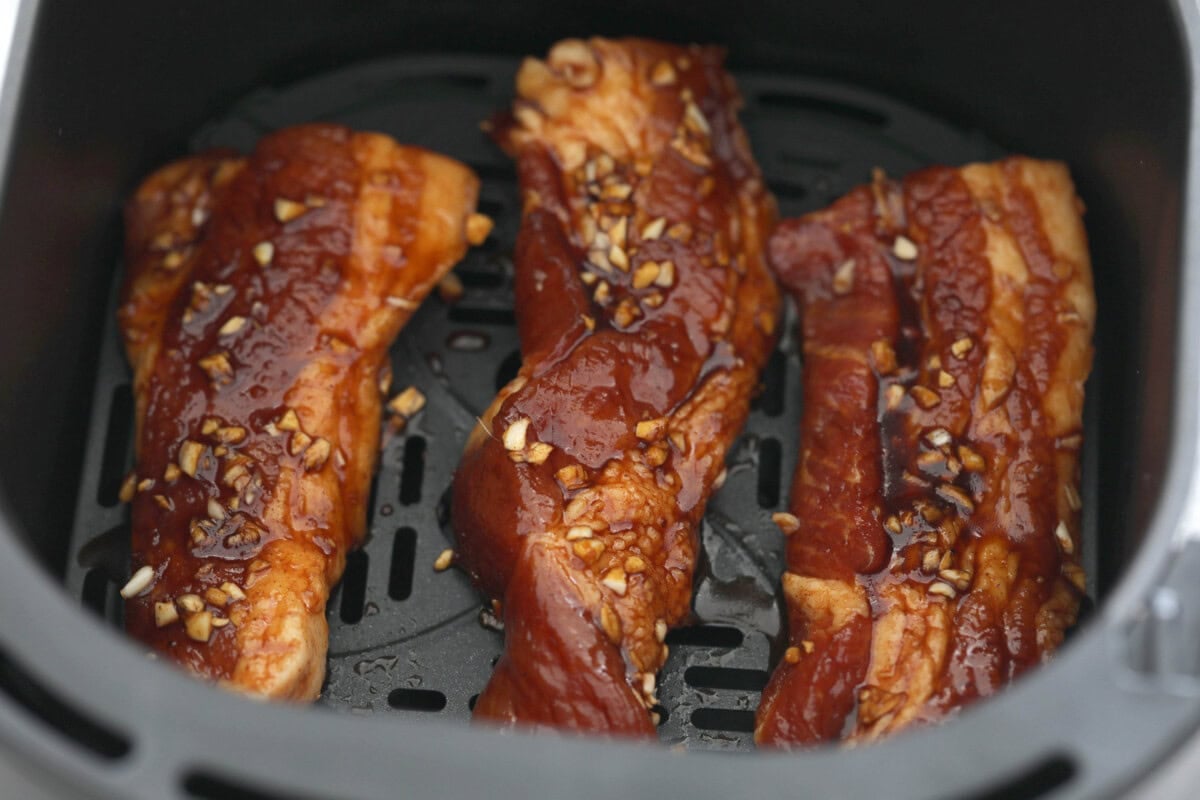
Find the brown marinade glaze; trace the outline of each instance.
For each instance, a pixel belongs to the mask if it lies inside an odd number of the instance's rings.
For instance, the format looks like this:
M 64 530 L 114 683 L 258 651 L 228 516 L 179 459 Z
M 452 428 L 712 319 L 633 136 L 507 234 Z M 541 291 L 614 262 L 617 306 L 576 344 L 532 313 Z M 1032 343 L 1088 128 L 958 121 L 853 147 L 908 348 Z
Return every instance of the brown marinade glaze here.
M 665 632 L 689 614 L 699 523 L 708 497 L 721 478 L 725 453 L 744 422 L 759 373 L 774 342 L 780 299 L 766 264 L 765 246 L 776 215 L 736 117 L 741 101 L 716 47 L 678 47 L 647 40 L 560 41 L 543 61 L 527 59 L 518 74 L 516 107 L 496 129 L 496 137 L 517 159 L 525 213 L 516 248 L 516 305 L 524 366 L 482 416 L 468 443 L 452 489 L 458 560 L 484 592 L 502 605 L 507 647 L 474 712 L 494 722 L 651 737 L 656 674 L 666 658 Z
M 487 227 L 486 219 L 472 218 L 479 182 L 464 165 L 423 150 L 399 146 L 387 137 L 329 125 L 307 125 L 268 135 L 247 159 L 225 151 L 204 153 L 166 166 L 146 179 L 126 208 L 128 270 L 118 316 L 135 374 L 137 467 L 122 492 L 132 503 L 133 569 L 153 568 L 153 582 L 126 603 L 128 632 L 195 673 L 255 694 L 288 699 L 315 699 L 323 679 L 327 634 L 323 606 L 343 570 L 346 554 L 364 535 L 370 479 L 376 462 L 388 347 L 417 305 L 466 250 L 469 228 Z
M 1085 585 L 1079 562 L 1079 461 L 1084 380 L 1090 368 L 1095 307 L 1080 205 L 1064 165 L 1012 157 L 999 163 L 925 169 L 897 183 L 881 175 L 822 211 L 782 223 L 770 242 L 772 262 L 801 309 L 805 369 L 801 453 L 791 492 L 790 514 L 776 517 L 788 540 L 784 590 L 789 612 L 789 646 L 763 695 L 756 726 L 756 741 L 773 746 L 803 746 L 834 739 L 867 740 L 944 717 L 977 697 L 988 696 L 1052 653 L 1075 618 Z

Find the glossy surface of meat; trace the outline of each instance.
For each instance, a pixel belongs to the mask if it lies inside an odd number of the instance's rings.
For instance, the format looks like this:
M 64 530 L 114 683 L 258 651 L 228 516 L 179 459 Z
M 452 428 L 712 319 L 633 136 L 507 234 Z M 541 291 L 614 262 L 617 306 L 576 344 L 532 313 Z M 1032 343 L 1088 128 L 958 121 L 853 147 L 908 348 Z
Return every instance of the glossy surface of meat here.
M 834 739 L 869 740 L 917 723 L 941 719 L 977 698 L 991 694 L 1052 653 L 1075 618 L 1086 585 L 1079 561 L 1079 469 L 1084 381 L 1090 368 L 1095 311 L 1090 263 L 1075 190 L 1062 164 L 1013 157 L 1000 163 L 926 169 L 897 183 L 880 176 L 825 210 L 781 225 L 771 242 L 771 259 L 801 310 L 804 354 L 804 415 L 789 514 L 776 517 L 788 540 L 784 588 L 789 614 L 790 645 L 764 693 L 755 731 L 758 742 L 787 747 Z
M 137 469 L 122 492 L 132 499 L 133 569 L 151 577 L 146 587 L 127 586 L 126 624 L 130 633 L 195 673 L 250 693 L 288 699 L 315 699 L 323 680 L 327 642 L 325 601 L 344 568 L 346 554 L 364 535 L 369 488 L 379 442 L 381 382 L 387 378 L 389 345 L 421 300 L 466 251 L 469 228 L 487 227 L 487 220 L 472 216 L 479 182 L 464 165 L 423 150 L 399 146 L 387 137 L 324 124 L 287 129 L 264 138 L 249 159 L 225 152 L 200 154 L 166 166 L 145 180 L 126 209 L 128 271 L 119 318 L 135 377 Z
M 518 101 L 496 135 L 517 158 L 525 212 L 516 250 L 516 305 L 524 366 L 483 415 L 469 441 L 452 491 L 459 560 L 485 594 L 501 602 L 507 647 L 476 707 L 476 716 L 495 721 L 629 735 L 652 735 L 655 676 L 666 658 L 665 632 L 688 616 L 698 544 L 697 529 L 708 497 L 723 473 L 725 453 L 745 420 L 758 374 L 773 344 L 780 300 L 765 262 L 766 239 L 776 216 L 736 117 L 741 100 L 716 48 L 595 39 L 561 41 L 543 61 L 526 60 L 517 77 Z

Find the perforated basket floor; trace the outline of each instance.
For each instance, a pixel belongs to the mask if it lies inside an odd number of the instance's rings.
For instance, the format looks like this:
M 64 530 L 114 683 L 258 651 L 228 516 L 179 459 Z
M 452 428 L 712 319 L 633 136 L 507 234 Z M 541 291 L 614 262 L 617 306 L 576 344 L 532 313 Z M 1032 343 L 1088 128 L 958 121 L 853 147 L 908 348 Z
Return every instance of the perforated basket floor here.
M 416 384 L 428 397 L 428 405 L 404 432 L 384 444 L 375 481 L 368 538 L 362 550 L 350 555 L 344 579 L 328 604 L 331 633 L 328 675 L 319 704 L 345 713 L 393 715 L 412 720 L 435 714 L 465 720 L 502 647 L 502 635 L 481 623 L 481 600 L 460 572 L 436 573 L 431 566 L 439 553 L 454 544 L 447 522 L 446 493 L 466 436 L 479 413 L 520 365 L 512 305 L 510 254 L 520 220 L 513 165 L 478 129 L 481 121 L 510 104 L 515 60 L 483 57 L 402 58 L 348 69 L 280 91 L 261 90 L 196 135 L 194 149 L 224 144 L 247 152 L 262 134 L 283 126 L 315 120 L 336 121 L 444 152 L 471 165 L 482 179 L 481 209 L 497 222 L 493 235 L 456 269 L 467 291 L 454 306 L 433 297 L 418 311 L 392 350 L 395 389 Z M 671 654 L 659 681 L 662 741 L 697 749 L 749 749 L 753 716 L 783 623 L 777 588 L 782 566 L 782 539 L 769 516 L 786 505 L 800 411 L 800 366 L 789 321 L 781 346 L 771 359 L 745 431 L 730 453 L 727 482 L 711 502 L 702 532 L 705 554 L 697 579 L 693 625 L 670 633 Z M 900 176 L 923 165 L 995 158 L 1000 151 L 979 135 L 955 129 L 887 99 L 827 81 L 746 74 L 736 76 L 747 104 L 743 116 L 761 167 L 785 217 L 820 208 L 868 178 L 874 166 Z M 128 512 L 116 499 L 123 476 L 132 465 L 132 401 L 129 375 L 112 314 L 104 335 L 67 578 L 68 589 L 111 625 L 121 626 L 118 587 L 128 575 Z M 1091 505 L 1085 511 L 1085 549 L 1091 560 L 1097 550 Z M 1085 488 L 1093 468 L 1085 462 Z

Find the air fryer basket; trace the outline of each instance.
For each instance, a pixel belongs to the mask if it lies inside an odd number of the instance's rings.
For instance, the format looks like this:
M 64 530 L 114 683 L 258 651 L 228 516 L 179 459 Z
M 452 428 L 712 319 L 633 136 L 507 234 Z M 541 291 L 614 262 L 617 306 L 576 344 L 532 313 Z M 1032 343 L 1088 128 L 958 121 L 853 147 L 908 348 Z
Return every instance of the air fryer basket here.
M 1028 9 L 967 12 L 945 2 L 858 17 L 836 3 L 734 10 L 702 4 L 664 24 L 669 4 L 609 8 L 531 9 L 532 4 L 379 5 L 340 16 L 333 3 L 293 3 L 285 20 L 242 8 L 223 16 L 186 3 L 172 16 L 150 3 L 89 21 L 86 10 L 46 2 L 24 4 L 20 23 L 33 33 L 29 54 L 16 54 L 0 110 L 13 114 L 0 232 L 8 291 L 0 297 L 0 432 L 7 456 L 0 467 L 0 742 L 75 782 L 129 797 L 353 797 L 438 794 L 646 794 L 663 789 L 726 797 L 735 792 L 908 796 L 1092 795 L 1125 787 L 1182 742 L 1200 715 L 1200 557 L 1190 472 L 1196 428 L 1195 354 L 1186 330 L 1197 299 L 1184 269 L 1196 232 L 1184 232 L 1190 67 L 1182 35 L 1196 31 L 1194 7 L 1157 6 L 1075 19 L 1083 4 L 1036 5 L 1044 27 L 1029 27 Z M 518 366 L 508 260 L 519 219 L 513 166 L 478 130 L 478 122 L 509 103 L 518 52 L 542 52 L 556 37 L 595 31 L 729 43 L 755 153 L 787 217 L 825 205 L 881 166 L 896 176 L 927 163 L 961 163 L 1018 151 L 1068 160 L 1086 201 L 1100 304 L 1097 364 L 1089 389 L 1084 475 L 1085 547 L 1091 594 L 1101 602 L 1052 665 L 950 723 L 868 748 L 720 758 L 704 751 L 750 749 L 753 709 L 779 647 L 781 542 L 768 517 L 785 503 L 799 413 L 799 360 L 789 337 L 772 358 L 747 428 L 729 458 L 729 480 L 709 508 L 693 626 L 671 633 L 672 654 L 660 680 L 661 740 L 689 754 L 609 742 L 495 734 L 463 724 L 502 644 L 463 575 L 432 571 L 435 555 L 452 544 L 443 497 L 466 434 L 496 389 Z M 222 144 L 246 150 L 267 130 L 318 118 L 385 132 L 465 160 L 483 177 L 481 208 L 498 221 L 493 236 L 458 268 L 467 292 L 457 304 L 431 298 L 392 349 L 395 386 L 418 385 L 431 402 L 407 430 L 385 442 L 374 490 L 370 534 L 332 599 L 329 675 L 317 710 L 263 706 L 219 693 L 151 663 L 118 633 L 121 606 L 115 589 L 128 573 L 128 515 L 115 496 L 131 460 L 132 397 L 112 315 L 119 264 L 119 204 L 147 169 L 190 149 Z M 1066 53 L 1054 32 L 1067 22 L 1097 52 Z M 1103 65 L 1121 44 L 1123 73 Z M 997 45 L 1019 30 L 1025 49 Z M 537 27 L 514 29 L 516 7 Z

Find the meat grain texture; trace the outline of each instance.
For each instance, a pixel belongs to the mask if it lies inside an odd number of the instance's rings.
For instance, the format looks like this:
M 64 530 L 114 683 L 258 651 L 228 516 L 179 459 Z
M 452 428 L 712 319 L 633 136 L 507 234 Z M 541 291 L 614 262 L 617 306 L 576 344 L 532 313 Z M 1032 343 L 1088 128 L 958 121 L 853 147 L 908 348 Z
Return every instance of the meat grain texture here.
M 654 735 L 655 676 L 667 657 L 666 632 L 689 615 L 700 522 L 707 499 L 720 480 L 727 450 L 744 422 L 759 373 L 774 342 L 780 300 L 764 252 L 776 214 L 736 117 L 741 101 L 716 47 L 678 47 L 647 40 L 561 41 L 543 61 L 527 59 L 519 70 L 514 112 L 497 127 L 497 138 L 517 157 L 524 212 L 516 249 L 516 308 L 523 360 L 519 375 L 500 392 L 471 435 L 453 486 L 453 522 L 458 538 L 457 558 L 483 592 L 502 606 L 506 648 L 475 708 L 475 716 L 497 722 L 636 736 Z
M 464 165 L 427 151 L 398 145 L 388 137 L 329 125 L 308 125 L 269 134 L 247 159 L 223 150 L 189 157 L 158 170 L 141 185 L 126 209 L 128 269 L 118 318 L 135 376 L 137 465 L 123 492 L 132 502 L 133 568 L 153 571 L 148 585 L 128 599 L 125 616 L 128 632 L 192 672 L 244 692 L 277 699 L 312 700 L 323 683 L 328 635 L 324 606 L 351 549 L 364 537 L 370 482 L 378 454 L 382 380 L 389 368 L 388 347 L 421 300 L 465 252 L 479 181 Z
M 1091 268 L 1078 200 L 1065 165 L 1017 157 L 991 164 L 928 168 L 897 182 L 880 175 L 825 210 L 783 223 L 770 241 L 773 263 L 802 311 L 804 411 L 789 514 L 776 516 L 788 539 L 784 592 L 789 612 L 789 646 L 763 694 L 755 737 L 763 745 L 802 746 L 833 739 L 865 741 L 950 715 L 1050 657 L 1075 619 L 1086 586 L 1079 560 L 1079 465 L 1085 380 L 1090 369 L 1095 312 Z

